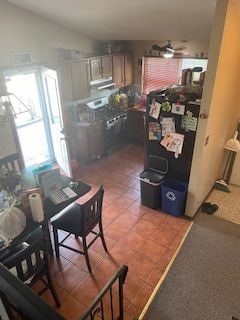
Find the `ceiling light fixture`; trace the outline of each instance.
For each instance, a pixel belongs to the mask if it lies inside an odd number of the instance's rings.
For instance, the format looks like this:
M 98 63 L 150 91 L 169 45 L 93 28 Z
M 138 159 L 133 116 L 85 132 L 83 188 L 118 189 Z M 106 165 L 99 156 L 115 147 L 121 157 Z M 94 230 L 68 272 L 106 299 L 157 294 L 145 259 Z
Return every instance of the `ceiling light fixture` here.
M 163 57 L 166 58 L 173 58 L 174 54 L 174 52 L 167 51 L 163 53 Z

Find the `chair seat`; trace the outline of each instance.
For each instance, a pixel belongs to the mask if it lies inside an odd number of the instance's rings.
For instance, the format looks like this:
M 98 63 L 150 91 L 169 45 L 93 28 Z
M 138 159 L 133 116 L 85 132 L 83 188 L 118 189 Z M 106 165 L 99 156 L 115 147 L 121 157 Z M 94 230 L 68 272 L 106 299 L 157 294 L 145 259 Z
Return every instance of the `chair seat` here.
M 76 203 L 72 203 L 53 217 L 51 220 L 51 224 L 57 229 L 59 229 L 81 236 L 83 231 L 80 223 L 79 222 L 81 218 L 81 207 L 80 205 Z

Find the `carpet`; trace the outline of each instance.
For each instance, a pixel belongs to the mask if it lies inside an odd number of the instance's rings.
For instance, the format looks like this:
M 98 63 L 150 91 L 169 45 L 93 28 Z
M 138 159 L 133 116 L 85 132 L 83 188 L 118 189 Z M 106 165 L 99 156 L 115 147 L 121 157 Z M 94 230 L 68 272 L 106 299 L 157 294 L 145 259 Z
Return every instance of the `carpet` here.
M 231 320 L 233 317 L 240 318 L 240 226 L 222 219 L 202 213 L 198 213 L 193 225 L 168 274 L 152 302 L 147 312 L 143 318 L 145 320 Z

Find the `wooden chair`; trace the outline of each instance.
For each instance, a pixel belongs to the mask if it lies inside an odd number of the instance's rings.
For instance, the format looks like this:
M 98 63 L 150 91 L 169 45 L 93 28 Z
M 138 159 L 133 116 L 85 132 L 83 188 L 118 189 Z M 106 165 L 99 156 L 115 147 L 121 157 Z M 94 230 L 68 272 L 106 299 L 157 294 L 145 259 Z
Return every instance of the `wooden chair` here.
M 50 290 L 57 306 L 60 307 L 60 302 L 53 283 L 49 268 L 49 260 L 47 247 L 47 243 L 45 233 L 41 227 L 37 228 L 31 236 L 30 242 L 26 238 L 26 241 L 17 245 L 14 249 L 11 255 L 10 255 L 2 261 L 2 264 L 21 280 L 25 283 L 31 287 L 33 285 L 40 280 L 43 282 L 44 286 L 38 293 L 39 295 L 43 294 L 46 290 Z
M 16 153 L 5 157 L 1 159 L 0 160 L 0 169 L 3 168 L 5 168 L 11 170 L 15 170 L 19 172 L 22 168 L 22 162 L 20 157 L 18 153 Z
M 26 286 L 24 286 L 22 282 L 11 274 L 6 268 L 0 264 L 0 297 L 6 310 L 10 320 L 14 320 L 14 318 L 10 301 L 14 301 L 15 305 L 21 312 L 21 319 L 36 320 L 48 319 L 55 320 L 66 320 L 66 319 L 49 306 L 32 291 Z M 96 297 L 85 312 L 81 316 L 78 320 L 100 319 L 123 320 L 124 316 L 123 286 L 127 275 L 128 269 L 127 265 L 122 265 L 115 273 Z M 113 299 L 113 290 L 117 298 Z M 116 286 L 117 282 L 119 286 Z
M 64 209 L 58 214 L 53 217 L 51 221 L 53 228 L 54 242 L 56 254 L 56 257 L 59 258 L 59 247 L 61 246 L 81 254 L 85 255 L 85 257 L 89 272 L 91 273 L 91 267 L 88 252 L 88 250 L 98 237 L 100 237 L 105 251 L 107 251 L 107 248 L 104 237 L 102 223 L 102 204 L 104 191 L 102 185 L 93 196 L 85 202 L 81 204 L 74 202 Z M 67 245 L 63 243 L 71 234 L 74 234 L 76 239 L 79 237 L 82 237 L 83 251 L 78 250 Z M 68 232 L 67 236 L 61 241 L 59 241 L 58 234 L 58 230 L 62 230 Z M 91 233 L 96 236 L 87 244 L 86 237 Z M 98 224 L 100 230 L 97 232 L 93 230 Z

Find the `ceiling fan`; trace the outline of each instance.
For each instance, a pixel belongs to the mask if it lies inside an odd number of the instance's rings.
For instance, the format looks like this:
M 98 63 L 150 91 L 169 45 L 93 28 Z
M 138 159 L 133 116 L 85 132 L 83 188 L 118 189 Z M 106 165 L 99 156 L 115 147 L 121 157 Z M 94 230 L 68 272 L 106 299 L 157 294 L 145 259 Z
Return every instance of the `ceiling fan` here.
M 186 49 L 186 47 L 184 46 L 179 47 L 175 48 L 172 45 L 170 40 L 168 40 L 168 43 L 166 45 L 162 46 L 162 47 L 156 44 L 155 43 L 152 47 L 152 49 L 159 52 L 160 53 L 170 53 L 175 54 L 179 51 L 182 51 Z

